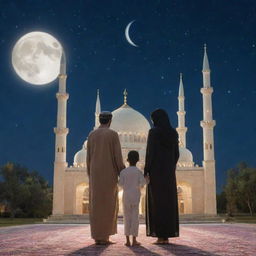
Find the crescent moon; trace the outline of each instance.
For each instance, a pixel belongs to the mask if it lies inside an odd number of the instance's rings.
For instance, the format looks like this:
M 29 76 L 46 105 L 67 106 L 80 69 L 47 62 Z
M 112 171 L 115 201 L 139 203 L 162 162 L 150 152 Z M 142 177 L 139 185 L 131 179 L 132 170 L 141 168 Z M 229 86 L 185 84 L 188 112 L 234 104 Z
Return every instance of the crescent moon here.
M 129 35 L 129 31 L 130 27 L 132 24 L 133 23 L 136 21 L 134 20 L 130 22 L 127 26 L 125 30 L 125 35 L 126 39 L 130 45 L 134 46 L 135 47 L 140 47 L 134 43 L 131 39 Z

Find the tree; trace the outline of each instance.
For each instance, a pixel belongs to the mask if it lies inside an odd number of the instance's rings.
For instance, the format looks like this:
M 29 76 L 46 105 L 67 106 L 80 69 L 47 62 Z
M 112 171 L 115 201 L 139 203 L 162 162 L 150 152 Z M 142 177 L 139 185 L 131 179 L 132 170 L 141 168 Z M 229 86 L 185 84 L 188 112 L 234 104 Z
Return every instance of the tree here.
M 217 194 L 217 212 L 220 213 L 226 213 L 227 205 L 226 193 L 223 191 L 219 194 Z
M 11 217 L 45 217 L 49 215 L 51 211 L 52 199 L 52 190 L 49 186 L 47 181 L 35 171 L 29 172 L 28 169 L 17 164 L 12 163 L 8 163 L 0 168 L 0 180 L 2 180 L 0 183 L 0 202 L 5 204 L 10 213 Z
M 237 188 L 239 200 L 238 201 L 242 209 L 248 209 L 250 213 L 250 215 L 253 215 L 255 211 L 256 203 L 256 169 L 254 168 L 250 168 L 246 167 L 246 168 L 240 170 L 240 171 L 237 178 Z
M 236 211 L 237 213 L 237 202 L 238 198 L 237 187 L 236 179 L 237 175 L 237 170 L 235 169 L 232 169 L 228 170 L 228 176 L 227 183 L 225 186 L 224 191 L 226 196 L 227 204 L 226 208 L 229 216 L 233 216 Z
M 236 211 L 245 212 L 249 212 L 252 216 L 255 212 L 256 208 L 256 168 L 252 168 L 248 167 L 246 163 L 242 162 L 235 168 L 228 170 L 228 176 L 227 183 L 225 186 L 224 191 L 226 195 L 227 203 L 227 213 L 232 216 Z

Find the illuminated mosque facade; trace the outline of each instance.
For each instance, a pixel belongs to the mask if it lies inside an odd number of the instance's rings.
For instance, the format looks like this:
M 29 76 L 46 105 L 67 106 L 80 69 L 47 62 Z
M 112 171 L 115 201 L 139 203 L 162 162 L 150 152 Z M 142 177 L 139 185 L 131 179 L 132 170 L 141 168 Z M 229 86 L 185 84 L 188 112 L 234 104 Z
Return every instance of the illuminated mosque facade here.
M 180 76 L 179 92 L 178 97 L 178 127 L 176 128 L 179 135 L 179 146 L 180 156 L 178 161 L 176 173 L 177 181 L 179 212 L 182 215 L 216 215 L 216 186 L 215 169 L 214 146 L 214 131 L 215 121 L 212 117 L 212 97 L 213 89 L 211 86 L 209 64 L 205 45 L 204 51 L 203 66 L 203 86 L 201 90 L 203 101 L 203 119 L 200 124 L 203 130 L 203 157 L 202 166 L 195 165 L 191 151 L 187 148 L 186 141 L 186 136 L 187 128 L 185 124 L 185 100 L 182 76 Z M 84 142 L 80 151 L 75 154 L 73 165 L 69 167 L 66 161 L 66 138 L 69 130 L 66 126 L 67 106 L 68 95 L 66 92 L 66 69 L 65 56 L 63 56 L 61 63 L 61 71 L 59 77 L 59 92 L 56 94 L 58 103 L 57 122 L 57 126 L 54 130 L 56 136 L 55 151 L 54 174 L 53 207 L 53 216 L 70 216 L 84 215 L 88 214 L 89 206 L 89 184 L 86 163 L 87 141 Z M 127 153 L 131 150 L 137 150 L 140 155 L 140 160 L 138 166 L 142 171 L 144 166 L 148 131 L 150 127 L 148 120 L 140 113 L 127 104 L 127 93 L 125 90 L 124 95 L 124 104 L 112 112 L 113 116 L 110 128 L 116 131 L 119 135 L 122 151 L 124 161 L 126 161 Z M 99 114 L 101 110 L 99 92 L 97 93 L 94 130 L 99 126 Z M 142 190 L 140 206 L 140 214 L 144 215 L 145 211 L 145 186 Z M 119 192 L 119 214 L 122 215 L 122 189 Z

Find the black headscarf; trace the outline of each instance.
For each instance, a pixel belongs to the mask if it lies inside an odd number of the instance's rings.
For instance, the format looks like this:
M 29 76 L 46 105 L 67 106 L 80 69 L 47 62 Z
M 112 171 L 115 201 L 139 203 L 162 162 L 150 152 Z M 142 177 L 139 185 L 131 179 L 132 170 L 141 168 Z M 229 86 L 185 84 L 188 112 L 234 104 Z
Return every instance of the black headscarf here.
M 155 127 L 161 128 L 165 130 L 168 130 L 173 129 L 170 123 L 168 115 L 165 110 L 161 109 L 157 109 L 151 113 L 151 118 Z
M 170 145 L 168 144 L 173 143 L 177 142 L 178 138 L 178 135 L 176 131 L 171 125 L 168 115 L 165 110 L 161 109 L 157 109 L 151 113 L 151 118 L 153 122 L 155 128 L 159 128 L 161 131 L 162 142 L 165 144 Z

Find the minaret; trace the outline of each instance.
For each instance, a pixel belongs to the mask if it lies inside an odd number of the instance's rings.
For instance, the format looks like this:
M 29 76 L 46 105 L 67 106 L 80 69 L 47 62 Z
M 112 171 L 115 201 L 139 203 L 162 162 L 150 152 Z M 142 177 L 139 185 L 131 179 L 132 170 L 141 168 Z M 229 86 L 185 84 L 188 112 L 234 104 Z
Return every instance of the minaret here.
M 100 125 L 99 120 L 99 116 L 101 111 L 101 107 L 99 94 L 99 90 L 98 88 L 97 93 L 96 105 L 95 112 L 95 124 L 94 129 L 97 129 L 99 126 Z
M 203 77 L 203 88 L 201 88 L 201 92 L 203 97 L 203 119 L 200 124 L 203 129 L 203 146 L 204 156 L 203 165 L 204 169 L 205 189 L 205 194 L 204 192 L 205 200 L 205 211 L 204 209 L 205 214 L 216 215 L 216 183 L 215 170 L 214 147 L 214 135 L 213 130 L 216 123 L 212 118 L 212 97 L 213 89 L 210 82 L 210 71 L 208 58 L 207 53 L 206 45 L 204 45 L 204 49 L 203 70 L 202 69 Z
M 178 116 L 178 126 L 176 129 L 179 135 L 179 146 L 181 147 L 185 147 L 186 149 L 186 137 L 187 127 L 185 127 L 185 113 L 186 115 L 185 108 L 185 101 L 184 90 L 183 86 L 182 73 L 180 73 L 180 82 L 179 86 L 178 105 L 178 110 L 177 114 Z
M 57 109 L 57 127 L 53 128 L 56 136 L 55 143 L 55 150 L 54 173 L 54 179 L 53 202 L 53 215 L 64 214 L 64 179 L 65 169 L 67 168 L 66 155 L 66 138 L 69 131 L 66 126 L 67 116 L 67 101 L 69 96 L 66 92 L 66 77 L 67 79 L 66 70 L 66 60 L 64 51 L 63 51 L 61 59 L 60 71 L 59 78 L 59 90 L 56 95 L 58 104 Z

